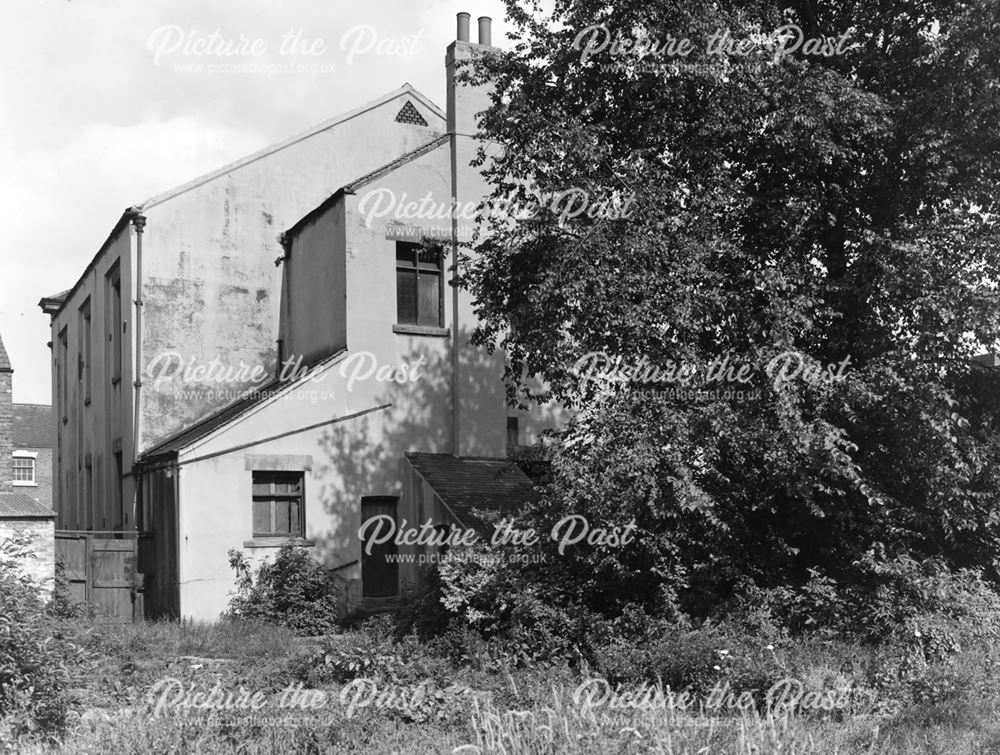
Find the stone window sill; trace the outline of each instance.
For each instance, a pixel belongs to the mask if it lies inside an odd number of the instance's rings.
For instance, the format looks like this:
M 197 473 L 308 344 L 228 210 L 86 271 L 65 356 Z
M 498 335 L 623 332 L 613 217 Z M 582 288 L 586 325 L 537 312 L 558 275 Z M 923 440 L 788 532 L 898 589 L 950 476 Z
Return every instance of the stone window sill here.
M 315 545 L 315 541 L 309 539 L 298 537 L 257 537 L 243 542 L 243 548 L 279 548 L 285 545 L 292 545 L 298 547 L 311 547 Z
M 12 481 L 12 485 L 15 487 L 38 487 L 37 482 L 19 481 Z
M 437 337 L 446 337 L 450 335 L 450 329 L 441 327 L 425 326 L 409 324 L 393 324 L 393 332 L 398 334 L 419 335 Z

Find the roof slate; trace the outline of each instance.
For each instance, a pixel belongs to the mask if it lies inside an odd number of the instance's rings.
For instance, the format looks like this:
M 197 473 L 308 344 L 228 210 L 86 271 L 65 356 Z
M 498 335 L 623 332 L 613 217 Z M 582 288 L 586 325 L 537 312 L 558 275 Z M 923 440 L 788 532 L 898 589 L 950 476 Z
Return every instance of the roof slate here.
M 22 404 L 14 403 L 13 408 L 13 440 L 15 447 L 20 449 L 43 448 L 50 449 L 54 447 L 53 439 L 54 433 L 52 405 L 28 404 Z
M 533 481 L 513 462 L 505 459 L 487 459 L 456 457 L 449 454 L 407 453 L 405 457 L 460 520 L 462 524 L 482 532 L 491 528 L 483 520 L 472 513 L 473 509 L 512 513 L 539 499 Z
M 0 493 L 0 518 L 55 518 L 55 512 L 49 509 L 38 501 L 23 493 Z

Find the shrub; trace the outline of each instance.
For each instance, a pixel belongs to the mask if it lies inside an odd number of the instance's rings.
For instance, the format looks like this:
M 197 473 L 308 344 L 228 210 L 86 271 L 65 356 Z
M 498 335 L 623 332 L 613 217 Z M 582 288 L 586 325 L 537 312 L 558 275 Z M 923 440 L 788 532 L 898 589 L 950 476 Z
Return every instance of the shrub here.
M 696 699 L 704 700 L 713 692 L 728 691 L 733 699 L 747 693 L 759 704 L 764 703 L 772 686 L 791 675 L 787 665 L 780 660 L 775 643 L 781 643 L 780 634 L 772 631 L 760 633 L 749 632 L 739 616 L 735 616 L 722 623 L 705 622 L 698 625 L 648 615 L 637 606 L 629 606 L 616 621 L 600 626 L 594 638 L 593 655 L 595 670 L 612 684 L 661 684 L 676 692 L 687 691 Z
M 288 627 L 300 635 L 321 635 L 332 631 L 337 627 L 338 611 L 336 596 L 337 581 L 335 576 L 308 556 L 307 552 L 286 544 L 278 552 L 273 562 L 261 563 L 254 574 L 244 554 L 234 549 L 229 550 L 229 561 L 237 576 L 237 593 L 231 597 L 227 615 L 233 618 L 253 619 Z
M 422 639 L 427 640 L 444 634 L 455 615 L 448 611 L 443 602 L 443 587 L 440 572 L 435 564 L 422 570 L 419 588 L 408 587 L 403 593 L 401 606 L 396 613 L 396 626 L 395 635 L 397 639 L 413 633 Z
M 48 605 L 48 611 L 51 616 L 61 619 L 69 619 L 92 618 L 94 614 L 94 609 L 85 603 L 73 601 L 70 591 L 70 583 L 65 574 L 65 563 L 63 557 L 58 555 L 55 565 L 55 574 L 52 597 Z
M 488 640 L 492 659 L 506 666 L 520 666 L 564 659 L 578 660 L 582 656 L 588 630 L 595 618 L 591 612 L 557 594 L 548 583 L 534 579 L 525 568 L 484 546 L 467 549 L 455 549 L 440 564 L 439 601 L 451 617 L 448 632 L 470 630 Z
M 935 657 L 942 657 L 958 651 L 963 644 L 1000 637 L 1000 594 L 982 578 L 981 571 L 969 569 L 950 570 L 942 561 L 930 559 L 919 562 L 908 556 L 900 556 L 891 560 L 868 553 L 860 565 L 868 577 L 867 584 L 854 593 L 850 614 L 852 618 L 850 628 L 867 639 L 915 645 Z
M 77 649 L 60 637 L 45 609 L 38 585 L 23 574 L 18 562 L 31 555 L 30 536 L 15 536 L 0 543 L 0 724 L 11 735 L 56 733 L 64 727 L 67 709 L 65 694 L 68 661 L 77 655 Z

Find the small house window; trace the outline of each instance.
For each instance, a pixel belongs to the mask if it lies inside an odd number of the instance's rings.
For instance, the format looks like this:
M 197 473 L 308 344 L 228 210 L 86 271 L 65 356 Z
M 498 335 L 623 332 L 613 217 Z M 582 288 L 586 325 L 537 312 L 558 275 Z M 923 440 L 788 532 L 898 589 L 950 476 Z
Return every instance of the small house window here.
M 253 486 L 253 537 L 302 537 L 304 533 L 304 472 L 288 472 L 254 471 L 252 480 Z
M 443 290 L 442 286 L 443 272 L 442 268 L 443 258 L 442 248 L 438 245 L 430 246 L 408 242 L 396 242 L 396 255 L 397 323 L 436 327 L 443 327 Z
M 36 485 L 36 462 L 34 458 L 15 455 L 13 459 L 13 482 L 17 485 Z

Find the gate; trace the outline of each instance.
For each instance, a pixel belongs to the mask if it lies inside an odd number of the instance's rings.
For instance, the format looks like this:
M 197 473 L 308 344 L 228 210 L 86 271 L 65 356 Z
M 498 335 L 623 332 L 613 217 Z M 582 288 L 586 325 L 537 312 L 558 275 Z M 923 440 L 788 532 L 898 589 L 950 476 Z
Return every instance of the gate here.
M 137 572 L 137 532 L 101 532 L 56 530 L 56 552 L 63 560 L 71 597 L 75 601 L 87 603 L 95 609 L 99 621 L 103 623 L 130 623 L 143 618 L 143 576 Z

